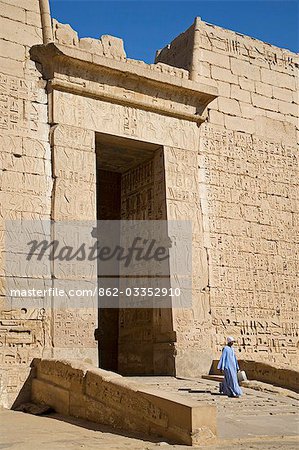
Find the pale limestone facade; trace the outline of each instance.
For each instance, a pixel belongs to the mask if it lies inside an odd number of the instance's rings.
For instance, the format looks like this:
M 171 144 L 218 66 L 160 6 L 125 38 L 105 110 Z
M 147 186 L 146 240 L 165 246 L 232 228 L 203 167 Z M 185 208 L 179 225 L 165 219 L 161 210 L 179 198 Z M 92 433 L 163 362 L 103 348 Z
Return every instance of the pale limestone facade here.
M 296 244 L 298 233 L 298 153 L 299 128 L 298 55 L 237 33 L 197 20 L 195 24 L 171 43 L 170 47 L 158 52 L 156 60 L 190 70 L 195 80 L 211 84 L 218 88 L 218 98 L 208 105 L 208 119 L 200 128 L 199 157 L 200 197 L 204 231 L 204 246 L 207 250 L 208 258 L 210 313 L 212 325 L 211 347 L 218 352 L 222 349 L 224 335 L 238 336 L 238 358 L 260 361 L 280 366 L 293 366 L 297 371 L 298 321 L 298 291 L 296 287 L 296 275 L 298 271 L 298 248 Z M 187 335 L 185 345 L 194 345 L 194 341 Z M 189 59 L 183 49 L 187 46 L 189 50 Z
M 18 273 L 5 273 L 5 245 L 1 238 L 0 293 L 4 306 L 0 314 L 1 405 L 11 406 L 28 376 L 33 357 L 75 358 L 98 364 L 98 343 L 93 335 L 99 327 L 100 366 L 124 373 L 171 374 L 195 376 L 208 371 L 213 360 L 218 358 L 226 335 L 231 334 L 238 339 L 237 352 L 239 358 L 267 362 L 277 367 L 296 368 L 297 348 L 297 307 L 295 291 L 296 259 L 295 235 L 298 212 L 296 202 L 296 177 L 298 150 L 298 56 L 254 39 L 195 20 L 194 24 L 167 47 L 157 53 L 156 63 L 150 65 L 126 58 L 122 40 L 109 36 L 98 39 L 80 39 L 74 30 L 53 20 L 50 27 L 46 1 L 32 0 L 0 0 L 0 130 L 1 179 L 0 184 L 1 237 L 5 231 L 5 220 L 52 219 L 54 238 L 56 221 L 114 219 L 193 220 L 193 245 L 192 309 L 137 310 L 101 311 L 99 317 L 96 303 L 84 309 L 55 309 L 55 298 L 45 299 L 44 307 L 32 310 L 11 307 L 7 308 L 5 276 L 13 278 L 16 285 L 30 284 L 30 279 L 18 279 Z M 39 284 L 55 287 L 62 283 L 59 268 L 50 264 Z M 71 267 L 68 278 L 77 280 L 75 267 Z M 88 267 L 90 276 L 96 272 L 96 265 Z M 89 275 L 78 281 L 89 283 Z

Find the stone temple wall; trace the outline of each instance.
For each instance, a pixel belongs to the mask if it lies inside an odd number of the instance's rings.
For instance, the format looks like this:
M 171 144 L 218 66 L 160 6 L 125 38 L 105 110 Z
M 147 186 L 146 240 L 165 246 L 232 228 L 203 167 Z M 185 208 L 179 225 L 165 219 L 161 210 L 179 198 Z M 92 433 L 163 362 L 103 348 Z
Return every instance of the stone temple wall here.
M 238 339 L 237 350 L 240 358 L 261 361 L 280 367 L 293 367 L 296 361 L 297 307 L 295 294 L 296 254 L 295 246 L 296 214 L 295 194 L 298 129 L 298 56 L 248 37 L 206 24 L 199 20 L 169 46 L 158 53 L 156 64 L 148 64 L 126 58 L 121 39 L 105 36 L 98 40 L 79 37 L 70 27 L 53 21 L 53 44 L 38 50 L 43 66 L 30 59 L 29 50 L 43 42 L 39 0 L 0 0 L 0 360 L 0 383 L 1 405 L 10 406 L 24 394 L 32 358 L 86 358 L 95 363 L 97 351 L 93 333 L 96 326 L 96 303 L 87 311 L 82 308 L 59 311 L 53 298 L 43 298 L 38 308 L 23 308 L 19 298 L 5 299 L 7 285 L 30 289 L 31 275 L 21 273 L 17 265 L 8 273 L 5 266 L 6 257 L 13 261 L 14 255 L 7 254 L 4 238 L 5 220 L 52 219 L 51 233 L 56 230 L 55 222 L 96 218 L 96 132 L 154 144 L 164 149 L 167 219 L 193 219 L 193 262 L 192 291 L 193 309 L 173 309 L 156 344 L 156 360 L 160 366 L 169 357 L 177 375 L 196 376 L 208 371 L 213 360 L 218 358 L 226 335 L 231 334 Z M 50 267 L 50 261 L 34 284 L 42 289 L 64 285 L 63 267 Z M 200 125 L 203 109 L 217 94 L 213 86 L 219 89 L 219 97 L 211 103 L 206 112 L 206 122 Z M 49 105 L 45 82 L 48 77 Z
M 298 334 L 296 288 L 296 233 L 298 229 L 298 206 L 296 202 L 298 167 L 298 55 L 246 36 L 205 23 L 197 19 L 194 26 L 187 31 L 194 40 L 193 55 L 193 79 L 206 83 L 211 83 L 218 88 L 219 96 L 208 107 L 207 121 L 200 128 L 199 168 L 201 205 L 204 219 L 205 243 L 208 252 L 209 270 L 210 309 L 213 327 L 212 346 L 215 358 L 219 357 L 219 353 L 227 335 L 234 335 L 238 341 L 236 348 L 239 357 L 272 363 L 277 366 L 296 366 Z M 178 60 L 174 58 L 170 45 L 158 53 L 157 60 L 184 68 L 178 51 Z M 188 324 L 191 346 L 194 328 Z M 181 48 L 185 46 L 186 36 L 182 36 Z M 178 37 L 174 47 L 179 48 Z
M 47 96 L 45 90 L 46 84 L 34 62 L 30 60 L 29 51 L 33 45 L 42 43 L 42 31 L 39 4 L 37 0 L 0 0 L 0 244 L 1 248 L 0 265 L 0 390 L 1 404 L 5 406 L 10 405 L 25 382 L 29 372 L 29 366 L 33 357 L 44 356 L 50 345 L 50 311 L 46 307 L 31 309 L 15 307 L 13 300 L 5 301 L 7 277 L 5 280 L 5 260 L 8 255 L 5 252 L 4 232 L 6 220 L 49 219 L 51 210 L 51 192 L 52 186 L 50 146 L 48 141 L 49 129 L 47 114 Z M 11 285 L 31 285 L 28 278 L 18 279 L 18 269 L 16 265 L 14 273 L 6 273 Z M 50 280 L 50 266 L 48 272 L 39 281 L 39 287 L 46 286 Z

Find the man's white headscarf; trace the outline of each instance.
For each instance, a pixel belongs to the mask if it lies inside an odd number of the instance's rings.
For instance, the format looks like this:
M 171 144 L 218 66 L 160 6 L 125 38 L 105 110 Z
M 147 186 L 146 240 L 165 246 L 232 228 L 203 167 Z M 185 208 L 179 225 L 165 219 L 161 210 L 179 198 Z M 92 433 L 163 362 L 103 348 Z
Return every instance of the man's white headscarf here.
M 228 336 L 227 339 L 227 344 L 234 342 L 235 342 L 235 340 L 232 336 Z

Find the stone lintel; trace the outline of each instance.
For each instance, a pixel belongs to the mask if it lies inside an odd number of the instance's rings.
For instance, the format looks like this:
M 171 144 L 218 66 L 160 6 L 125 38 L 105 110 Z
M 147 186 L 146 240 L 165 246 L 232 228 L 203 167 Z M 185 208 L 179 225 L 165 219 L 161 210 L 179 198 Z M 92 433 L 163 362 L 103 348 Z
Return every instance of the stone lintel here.
M 49 90 L 52 89 L 98 99 L 131 107 L 155 112 L 189 121 L 201 123 L 205 120 L 203 113 L 207 105 L 218 96 L 216 87 L 196 82 L 166 73 L 157 72 L 146 66 L 140 66 L 133 63 L 114 60 L 72 47 L 52 43 L 47 45 L 35 45 L 30 51 L 32 59 L 41 64 L 44 77 L 49 81 Z M 104 80 L 112 79 L 111 85 L 116 86 L 116 91 L 103 89 L 103 85 L 108 85 Z M 175 98 L 171 107 L 159 103 L 160 99 Z M 157 98 L 156 104 L 148 101 L 147 97 L 152 93 L 152 97 Z M 127 92 L 121 92 L 121 88 L 137 95 L 131 99 Z

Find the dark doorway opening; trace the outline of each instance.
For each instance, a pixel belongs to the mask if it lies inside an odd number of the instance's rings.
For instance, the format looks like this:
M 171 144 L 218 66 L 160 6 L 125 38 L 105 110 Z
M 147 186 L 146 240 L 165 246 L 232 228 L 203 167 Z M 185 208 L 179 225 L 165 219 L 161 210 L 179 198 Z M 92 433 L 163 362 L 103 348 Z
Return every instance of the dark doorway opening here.
M 97 164 L 97 219 L 118 221 L 123 220 L 166 220 L 166 202 L 164 160 L 163 147 L 130 139 L 97 133 L 96 138 Z M 104 369 L 128 375 L 143 374 L 174 374 L 174 359 L 173 344 L 174 338 L 171 309 L 137 308 L 103 308 L 99 302 L 98 330 L 97 334 L 99 353 L 99 366 Z
M 99 357 L 99 366 L 106 370 L 118 372 L 118 340 L 119 308 L 100 308 L 98 316 L 98 335 Z M 120 220 L 121 180 L 121 173 L 100 169 L 101 166 L 97 168 L 97 220 Z

